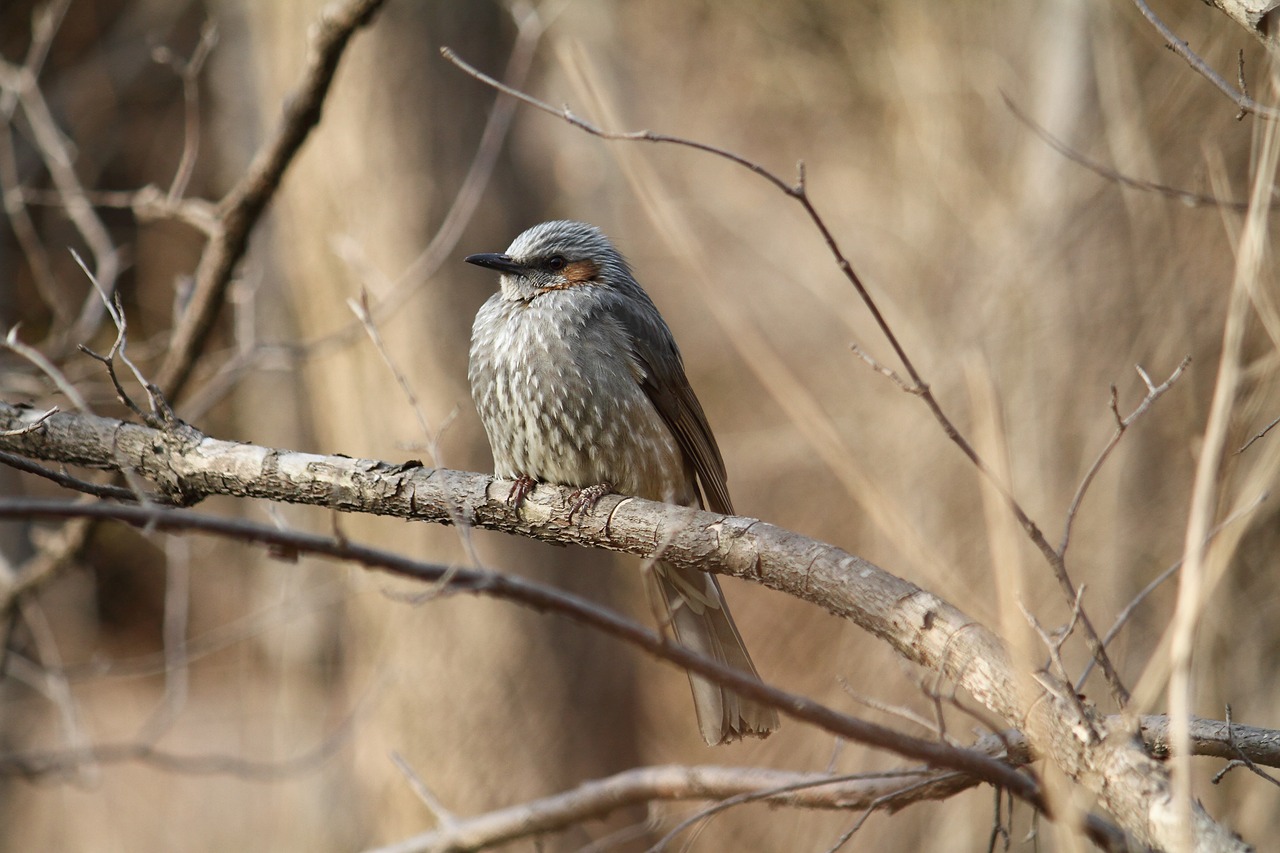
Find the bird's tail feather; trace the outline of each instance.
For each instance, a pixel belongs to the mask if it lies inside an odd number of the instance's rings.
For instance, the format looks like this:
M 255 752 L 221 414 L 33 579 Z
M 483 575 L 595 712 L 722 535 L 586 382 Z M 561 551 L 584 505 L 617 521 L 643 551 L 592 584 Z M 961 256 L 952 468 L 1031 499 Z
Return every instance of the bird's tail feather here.
M 759 678 L 731 616 L 719 585 L 714 576 L 692 569 L 682 569 L 666 563 L 658 563 L 648 575 L 654 592 L 664 609 L 678 642 L 692 650 Z M 746 736 L 764 737 L 779 727 L 779 717 L 774 709 L 747 698 L 700 675 L 688 672 L 701 735 L 709 745 L 731 742 Z

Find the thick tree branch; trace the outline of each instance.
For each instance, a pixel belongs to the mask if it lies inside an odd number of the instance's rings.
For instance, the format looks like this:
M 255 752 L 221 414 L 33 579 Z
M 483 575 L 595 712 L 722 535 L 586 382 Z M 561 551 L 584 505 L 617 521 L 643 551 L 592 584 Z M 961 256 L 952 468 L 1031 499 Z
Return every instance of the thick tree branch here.
M 0 449 L 34 458 L 135 473 L 178 502 L 191 503 L 211 493 L 255 497 L 450 524 L 460 517 L 472 525 L 562 543 L 574 543 L 651 557 L 659 549 L 665 561 L 747 578 L 821 606 L 887 641 L 901 656 L 955 681 L 1012 727 L 1024 730 L 1034 747 L 1094 794 L 1121 826 L 1146 844 L 1166 848 L 1174 838 L 1173 802 L 1167 768 L 1143 752 L 1137 739 L 1119 718 L 1106 718 L 1087 703 L 1078 706 L 1070 699 L 1071 687 L 1041 672 L 1034 681 L 1018 675 L 1001 640 L 986 628 L 936 596 L 838 548 L 753 519 L 727 516 L 620 496 L 605 497 L 592 514 L 568 521 L 568 490 L 549 486 L 536 488 L 517 518 L 506 507 L 507 486 L 483 475 L 349 458 L 298 453 L 213 439 L 184 424 L 163 430 L 87 415 L 54 414 L 37 430 L 0 438 Z M 1194 832 L 1204 849 L 1243 850 L 1248 847 L 1194 806 Z M 41 413 L 0 403 L 0 431 L 21 428 Z

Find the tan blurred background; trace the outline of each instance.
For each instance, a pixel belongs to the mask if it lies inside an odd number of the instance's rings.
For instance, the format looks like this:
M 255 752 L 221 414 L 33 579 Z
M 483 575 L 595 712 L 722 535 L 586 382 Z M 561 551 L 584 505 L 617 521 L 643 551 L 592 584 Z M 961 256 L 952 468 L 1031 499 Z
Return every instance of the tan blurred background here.
M 1129 3 L 1113 2 L 606 2 L 548 2 L 527 88 L 611 127 L 655 129 L 725 146 L 790 178 L 803 158 L 813 199 L 948 413 L 979 442 L 1004 441 L 1015 493 L 1055 543 L 1076 486 L 1113 429 L 1109 385 L 1127 413 L 1143 396 L 1136 363 L 1160 382 L 1189 354 L 1189 372 L 1124 440 L 1097 479 L 1078 518 L 1068 563 L 1100 628 L 1181 553 L 1191 483 L 1216 369 L 1239 215 L 1122 187 L 1064 159 L 1014 117 L 1001 93 L 1077 150 L 1134 177 L 1246 199 L 1257 128 L 1169 52 Z M 427 270 L 413 267 L 446 218 L 475 155 L 494 94 L 439 58 L 444 43 L 485 71 L 502 74 L 517 32 L 511 13 L 498 3 L 392 1 L 345 57 L 323 117 L 252 241 L 217 338 L 179 412 L 211 435 L 296 449 L 487 471 L 491 462 L 464 380 L 471 316 L 496 283 L 460 257 L 504 248 L 518 231 L 545 218 L 584 218 L 613 236 L 670 322 L 725 455 L 738 511 L 847 547 L 1000 628 L 996 576 L 1049 626 L 1070 615 L 1045 565 L 1025 543 L 1002 550 L 973 471 L 920 404 L 857 360 L 849 343 L 899 367 L 816 233 L 793 203 L 750 173 L 692 150 L 596 140 L 546 115 L 521 109 L 466 227 Z M 102 529 L 83 559 L 37 599 L 48 632 L 15 631 L 12 659 L 63 665 L 74 704 L 52 702 L 46 682 L 12 672 L 0 688 L 0 750 L 17 752 L 126 741 L 160 730 L 159 747 L 182 756 L 229 756 L 261 763 L 234 773 L 173 772 L 142 762 L 107 763 L 51 780 L 0 779 L 0 850 L 351 850 L 424 831 L 433 820 L 389 755 L 397 752 L 449 809 L 466 816 L 569 788 L 584 780 L 650 762 L 753 764 L 797 770 L 877 770 L 905 763 L 791 723 L 769 741 L 708 750 L 699 741 L 683 674 L 565 622 L 496 602 L 450 597 L 415 603 L 390 579 L 318 561 L 272 562 L 254 549 Z M 201 155 L 191 193 L 218 198 L 240 175 L 298 80 L 319 2 L 74 0 L 40 79 L 88 186 L 107 190 L 168 183 L 182 147 L 182 87 L 150 54 L 157 44 L 188 55 L 207 17 L 221 36 L 202 79 Z M 733 610 L 763 675 L 781 686 L 920 735 L 922 729 L 854 701 L 863 696 L 933 715 L 916 673 L 868 636 L 809 605 L 729 580 Z M 1278 728 L 1275 508 L 1263 503 L 1209 603 L 1197 646 L 1195 712 Z M 137 357 L 152 367 L 201 244 L 187 227 L 101 214 L 131 262 L 121 282 Z M 635 561 L 475 533 L 484 564 L 572 589 L 648 622 Z M 984 787 L 949 801 L 871 817 L 846 850 L 983 850 L 992 831 L 992 792 Z M 689 839 L 691 850 L 825 850 L 856 817 L 751 806 L 729 810 Z M 1209 785 L 1220 763 L 1199 759 L 1197 789 L 1209 810 L 1255 842 L 1280 831 L 1275 789 L 1240 773 Z M 645 849 L 694 806 L 633 810 L 515 850 Z M 1265 95 L 1263 59 L 1244 33 L 1200 3 L 1165 10 L 1174 29 L 1229 77 L 1243 48 L 1254 88 Z M 1246 347 L 1250 370 L 1232 422 L 1233 449 L 1280 414 L 1274 342 L 1254 323 Z M 36 340 L 54 323 L 8 230 L 0 230 L 0 321 Z M 468 560 L 457 531 L 343 516 L 345 534 L 437 562 Z M 1144 604 L 1113 647 L 1121 674 L 1136 683 L 1172 613 L 1172 583 Z M 346 304 L 364 290 L 395 305 L 378 323 L 389 355 L 417 393 L 430 436 Z M 1275 471 L 1275 436 L 1230 459 L 1219 514 Z M 33 210 L 58 276 L 78 300 L 85 284 L 63 247 L 80 245 L 56 207 Z M 216 500 L 204 508 L 328 532 L 329 513 Z M 27 47 L 32 2 L 12 0 L 0 8 L 0 52 L 17 62 Z M 1026 808 L 1015 810 L 1014 849 L 1072 849 L 1044 822 L 1034 843 Z M 67 362 L 101 413 L 119 414 L 91 361 Z M 28 188 L 50 185 L 18 124 L 18 172 Z M 164 675 L 165 626 L 186 638 L 190 667 Z M 4 488 L 44 495 L 46 487 L 2 472 Z M 950 711 L 949 733 L 967 740 L 977 724 Z M 1096 676 L 1085 692 L 1112 711 Z M 5 545 L 19 555 L 23 529 Z

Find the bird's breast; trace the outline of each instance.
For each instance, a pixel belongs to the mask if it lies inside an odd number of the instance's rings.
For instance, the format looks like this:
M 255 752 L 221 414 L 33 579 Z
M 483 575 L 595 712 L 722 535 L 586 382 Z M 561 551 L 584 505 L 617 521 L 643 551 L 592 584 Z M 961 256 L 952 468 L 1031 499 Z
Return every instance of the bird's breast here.
M 474 323 L 469 372 L 473 396 L 493 450 L 496 474 L 503 477 L 529 476 L 539 480 L 580 487 L 608 481 L 621 493 L 686 503 L 692 499 L 693 482 L 677 443 L 639 383 L 627 331 L 616 319 L 574 291 L 547 293 L 524 304 L 494 296 L 481 308 Z

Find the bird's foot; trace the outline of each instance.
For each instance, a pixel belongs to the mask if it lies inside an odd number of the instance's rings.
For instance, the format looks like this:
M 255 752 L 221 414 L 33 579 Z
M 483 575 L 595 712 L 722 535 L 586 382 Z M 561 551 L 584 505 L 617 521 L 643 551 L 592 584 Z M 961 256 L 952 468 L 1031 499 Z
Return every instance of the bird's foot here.
M 603 482 L 598 484 L 581 488 L 572 493 L 569 500 L 570 508 L 568 519 L 571 523 L 575 514 L 581 512 L 585 514 L 590 512 L 602 497 L 614 493 L 613 485 L 607 482 Z
M 507 505 L 513 510 L 518 511 L 527 496 L 537 484 L 537 480 L 524 474 L 516 477 L 512 485 L 506 500 Z

